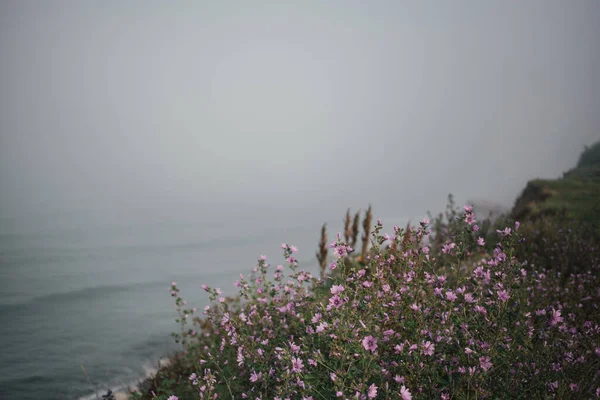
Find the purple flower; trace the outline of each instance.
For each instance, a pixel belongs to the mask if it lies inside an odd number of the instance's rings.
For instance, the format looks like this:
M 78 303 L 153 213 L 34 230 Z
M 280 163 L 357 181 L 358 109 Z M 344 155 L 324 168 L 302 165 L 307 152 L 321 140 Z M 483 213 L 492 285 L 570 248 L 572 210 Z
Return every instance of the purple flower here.
M 362 340 L 362 344 L 366 351 L 367 350 L 373 352 L 378 348 L 377 343 L 377 339 L 369 335 Z
M 578 392 L 579 390 L 579 386 L 577 384 L 573 383 L 572 383 L 568 385 L 570 386 L 569 387 L 572 392 Z
M 481 368 L 485 371 L 488 371 L 493 365 L 490 358 L 490 357 L 485 356 L 487 357 L 480 357 L 479 360 Z

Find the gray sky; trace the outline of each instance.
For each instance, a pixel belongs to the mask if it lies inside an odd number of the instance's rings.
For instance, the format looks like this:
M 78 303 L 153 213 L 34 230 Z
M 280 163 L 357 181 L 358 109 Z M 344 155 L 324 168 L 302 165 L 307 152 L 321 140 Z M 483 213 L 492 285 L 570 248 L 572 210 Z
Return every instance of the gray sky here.
M 600 1 L 476 1 L 430 2 L 298 1 L 294 2 L 108 1 L 5 1 L 0 1 L 0 218 L 85 215 L 127 217 L 211 215 L 241 217 L 251 209 L 263 216 L 342 215 L 347 207 L 359 208 L 372 202 L 377 216 L 393 218 L 443 209 L 449 191 L 460 201 L 478 197 L 510 205 L 530 178 L 555 178 L 575 164 L 584 145 L 600 139 Z

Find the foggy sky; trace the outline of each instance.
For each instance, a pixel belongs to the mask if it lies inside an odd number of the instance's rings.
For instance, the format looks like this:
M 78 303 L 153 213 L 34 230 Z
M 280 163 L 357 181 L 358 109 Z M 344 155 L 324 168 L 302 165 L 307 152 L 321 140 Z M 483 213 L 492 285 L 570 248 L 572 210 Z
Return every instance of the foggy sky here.
M 5 1 L 0 1 L 0 217 L 10 221 L 28 217 L 89 215 L 105 218 L 145 217 L 180 218 L 202 215 L 243 217 L 251 210 L 265 217 L 286 215 L 297 218 L 313 213 L 342 215 L 347 207 L 360 208 L 372 202 L 376 216 L 395 218 L 441 210 L 450 191 L 461 201 L 477 197 L 510 206 L 527 181 L 535 177 L 555 178 L 575 164 L 584 146 L 600 139 L 600 1 L 491 1 L 415 2 L 314 1 L 279 2 L 125 1 Z

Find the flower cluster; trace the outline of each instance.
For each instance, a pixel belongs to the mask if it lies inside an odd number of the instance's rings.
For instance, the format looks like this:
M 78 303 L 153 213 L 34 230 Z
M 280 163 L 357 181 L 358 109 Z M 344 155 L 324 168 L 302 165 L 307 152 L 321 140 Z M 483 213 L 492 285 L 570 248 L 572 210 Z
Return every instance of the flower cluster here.
M 560 271 L 537 267 L 518 257 L 518 247 L 523 245 L 518 222 L 497 230 L 497 242 L 490 253 L 481 251 L 482 241 L 473 208 L 465 205 L 463 214 L 456 220 L 457 234 L 435 246 L 436 237 L 431 237 L 430 221 L 424 220 L 419 227 L 404 230 L 394 227 L 393 235 L 381 234 L 382 225 L 378 223 L 372 236 L 373 245 L 362 263 L 350 258 L 353 249 L 339 239 L 332 244 L 336 259 L 327 278 L 319 281 L 309 273 L 298 269 L 294 246 L 282 245 L 289 273 L 280 264 L 271 271 L 266 257 L 261 256 L 249 279 L 242 277 L 234 284 L 239 290 L 238 300 L 224 298 L 220 290 L 204 286 L 214 305 L 205 307 L 203 319 L 197 319 L 199 335 L 183 330 L 176 338 L 184 341 L 188 371 L 185 385 L 193 390 L 194 398 L 303 399 L 358 399 L 505 398 L 517 393 L 530 398 L 589 398 L 600 394 L 600 293 L 599 264 L 590 264 L 586 270 L 564 277 Z M 193 311 L 185 308 L 174 282 L 170 293 L 175 297 L 181 324 Z

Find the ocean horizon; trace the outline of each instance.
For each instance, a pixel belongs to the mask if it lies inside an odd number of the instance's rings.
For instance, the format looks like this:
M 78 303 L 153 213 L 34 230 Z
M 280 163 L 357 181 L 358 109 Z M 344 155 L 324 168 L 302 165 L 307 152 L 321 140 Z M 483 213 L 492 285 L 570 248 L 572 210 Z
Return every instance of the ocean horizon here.
M 228 237 L 208 237 L 206 225 L 163 226 L 151 232 L 146 225 L 113 228 L 0 234 L 0 338 L 2 358 L 0 362 L 0 398 L 39 399 L 75 399 L 95 397 L 94 392 L 122 389 L 148 375 L 159 359 L 170 355 L 180 349 L 169 334 L 179 328 L 174 321 L 177 315 L 169 290 L 172 281 L 177 281 L 186 300 L 201 310 L 209 301 L 200 285 L 206 283 L 234 296 L 237 292 L 233 284 L 240 273 L 249 274 L 260 254 L 267 254 L 272 263 L 283 263 L 280 247 L 282 241 L 288 240 L 301 248 L 300 260 L 304 269 L 316 271 L 314 252 L 318 239 L 318 227 L 276 230 L 257 235 L 235 231 Z M 82 365 L 91 381 L 91 385 L 82 371 Z

